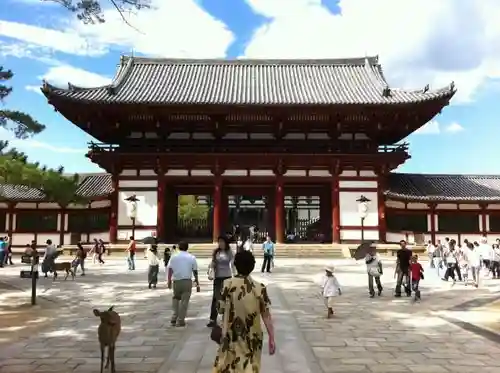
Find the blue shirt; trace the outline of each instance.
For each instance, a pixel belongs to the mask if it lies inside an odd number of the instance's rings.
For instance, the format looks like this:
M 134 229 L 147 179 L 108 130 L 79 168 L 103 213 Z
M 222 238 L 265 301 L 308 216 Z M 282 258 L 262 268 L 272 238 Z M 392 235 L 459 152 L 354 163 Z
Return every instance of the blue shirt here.
M 274 255 L 274 243 L 272 242 L 264 242 L 263 245 L 263 249 L 265 254 L 272 255 Z
M 0 241 L 0 252 L 4 252 L 6 247 L 6 245 L 5 241 Z
M 198 270 L 196 258 L 191 254 L 187 252 L 183 251 L 179 251 L 178 254 L 172 256 L 169 261 L 167 266 L 167 270 L 172 269 L 173 274 L 172 278 L 175 282 L 175 280 L 188 280 L 192 279 L 193 272 Z

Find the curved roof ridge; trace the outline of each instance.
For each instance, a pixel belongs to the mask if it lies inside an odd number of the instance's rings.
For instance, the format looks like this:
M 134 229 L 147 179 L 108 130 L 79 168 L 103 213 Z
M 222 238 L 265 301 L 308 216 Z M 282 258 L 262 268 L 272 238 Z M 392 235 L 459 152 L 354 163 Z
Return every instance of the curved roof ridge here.
M 371 65 L 378 65 L 378 56 L 339 58 L 333 58 L 303 59 L 299 58 L 293 59 L 282 58 L 284 59 L 258 58 L 245 59 L 247 58 L 236 59 L 214 58 L 215 59 L 205 58 L 159 58 L 153 57 L 131 56 L 122 55 L 120 60 L 132 60 L 138 64 L 210 64 L 214 65 L 219 64 L 240 64 L 244 65 L 261 64 L 277 65 L 296 64 L 305 64 L 309 65 L 313 64 L 318 65 L 364 65 L 368 60 Z
M 500 174 L 461 174 L 455 173 L 443 174 L 439 173 L 435 174 L 431 173 L 417 173 L 395 172 L 391 172 L 390 175 L 394 175 L 422 177 L 454 177 L 477 178 L 500 178 Z
M 69 88 L 64 88 L 60 87 L 50 84 L 47 80 L 43 79 L 42 84 L 41 90 L 44 94 L 50 91 L 86 91 L 100 89 L 105 89 L 110 90 L 114 92 L 124 80 L 124 77 L 131 69 L 133 61 L 129 59 L 126 64 L 122 63 L 126 61 L 121 57 L 119 66 L 115 74 L 110 83 L 103 85 L 91 87 L 81 87 L 76 85 L 69 82 L 67 84 Z

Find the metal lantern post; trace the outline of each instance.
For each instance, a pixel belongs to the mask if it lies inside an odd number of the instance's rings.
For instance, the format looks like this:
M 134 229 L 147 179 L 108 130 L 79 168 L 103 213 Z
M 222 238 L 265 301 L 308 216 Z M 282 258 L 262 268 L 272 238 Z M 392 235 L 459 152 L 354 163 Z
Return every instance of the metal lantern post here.
M 126 201 L 130 203 L 130 205 L 129 216 L 132 222 L 132 237 L 136 238 L 135 237 L 135 231 L 137 215 L 137 211 L 139 199 L 135 196 L 137 195 L 133 195 L 125 199 Z
M 369 202 L 371 202 L 372 201 L 363 195 L 362 195 L 355 201 L 358 202 L 358 211 L 361 221 L 361 241 L 363 244 L 364 240 L 364 223 L 366 218 L 368 214 L 369 206 Z

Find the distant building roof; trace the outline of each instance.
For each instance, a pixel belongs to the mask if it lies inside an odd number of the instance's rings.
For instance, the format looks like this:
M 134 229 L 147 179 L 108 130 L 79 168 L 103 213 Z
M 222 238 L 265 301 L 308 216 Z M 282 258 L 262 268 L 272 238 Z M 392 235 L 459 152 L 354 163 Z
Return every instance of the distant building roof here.
M 442 202 L 446 201 L 455 202 L 500 202 L 500 175 L 441 175 L 419 174 L 408 174 L 394 173 L 389 175 L 388 185 L 390 186 L 386 192 L 386 197 L 403 200 L 412 201 Z
M 391 89 L 385 78 L 377 57 L 307 60 L 220 60 L 166 59 L 122 56 L 115 78 L 110 85 L 93 88 L 82 88 L 69 84 L 67 89 L 60 89 L 45 82 L 42 91 L 48 98 L 57 97 L 80 101 L 104 103 L 132 103 L 174 105 L 287 105 L 404 104 L 438 100 L 449 100 L 456 91 L 453 83 L 447 87 L 436 90 L 423 89 L 415 90 Z
M 441 175 L 393 173 L 388 177 L 388 189 L 384 192 L 388 198 L 411 202 L 475 202 L 482 203 L 495 202 L 500 203 L 500 175 Z M 94 174 L 82 175 L 82 181 L 77 191 L 78 195 L 91 199 L 108 196 L 112 191 L 111 174 Z M 41 191 L 28 187 L 0 184 L 0 200 L 19 201 L 45 201 L 46 197 Z
M 104 197 L 108 196 L 112 192 L 111 175 L 102 173 L 103 174 L 92 174 L 82 175 L 80 184 L 77 190 L 76 194 L 82 197 L 90 199 Z M 23 201 L 40 202 L 47 201 L 47 198 L 43 192 L 37 189 L 24 186 L 4 184 L 0 184 L 0 201 L 4 200 L 11 201 Z

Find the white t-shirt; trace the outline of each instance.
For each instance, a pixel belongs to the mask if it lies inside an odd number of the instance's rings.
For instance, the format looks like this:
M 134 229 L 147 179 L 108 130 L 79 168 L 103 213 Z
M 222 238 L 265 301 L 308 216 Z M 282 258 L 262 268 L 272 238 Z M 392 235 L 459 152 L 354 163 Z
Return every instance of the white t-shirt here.
M 466 252 L 467 257 L 467 261 L 470 267 L 479 267 L 481 263 L 481 256 L 477 246 L 476 248 L 472 249 L 467 249 L 467 254 Z
M 49 246 L 48 244 L 45 250 L 45 255 L 46 257 L 51 256 L 56 254 L 57 250 L 54 244 L 50 244 Z
M 147 253 L 147 257 L 148 265 L 153 266 L 159 265 L 159 260 L 158 256 L 154 252 L 149 249 L 148 249 Z
M 492 258 L 492 252 L 493 250 L 491 246 L 487 244 L 483 243 L 481 243 L 477 249 L 476 247 L 476 250 L 479 249 L 479 252 L 483 260 L 491 260 Z
M 323 282 L 323 296 L 326 297 L 333 297 L 338 295 L 338 292 L 340 288 L 340 285 L 335 275 L 332 274 L 332 276 L 325 276 Z

